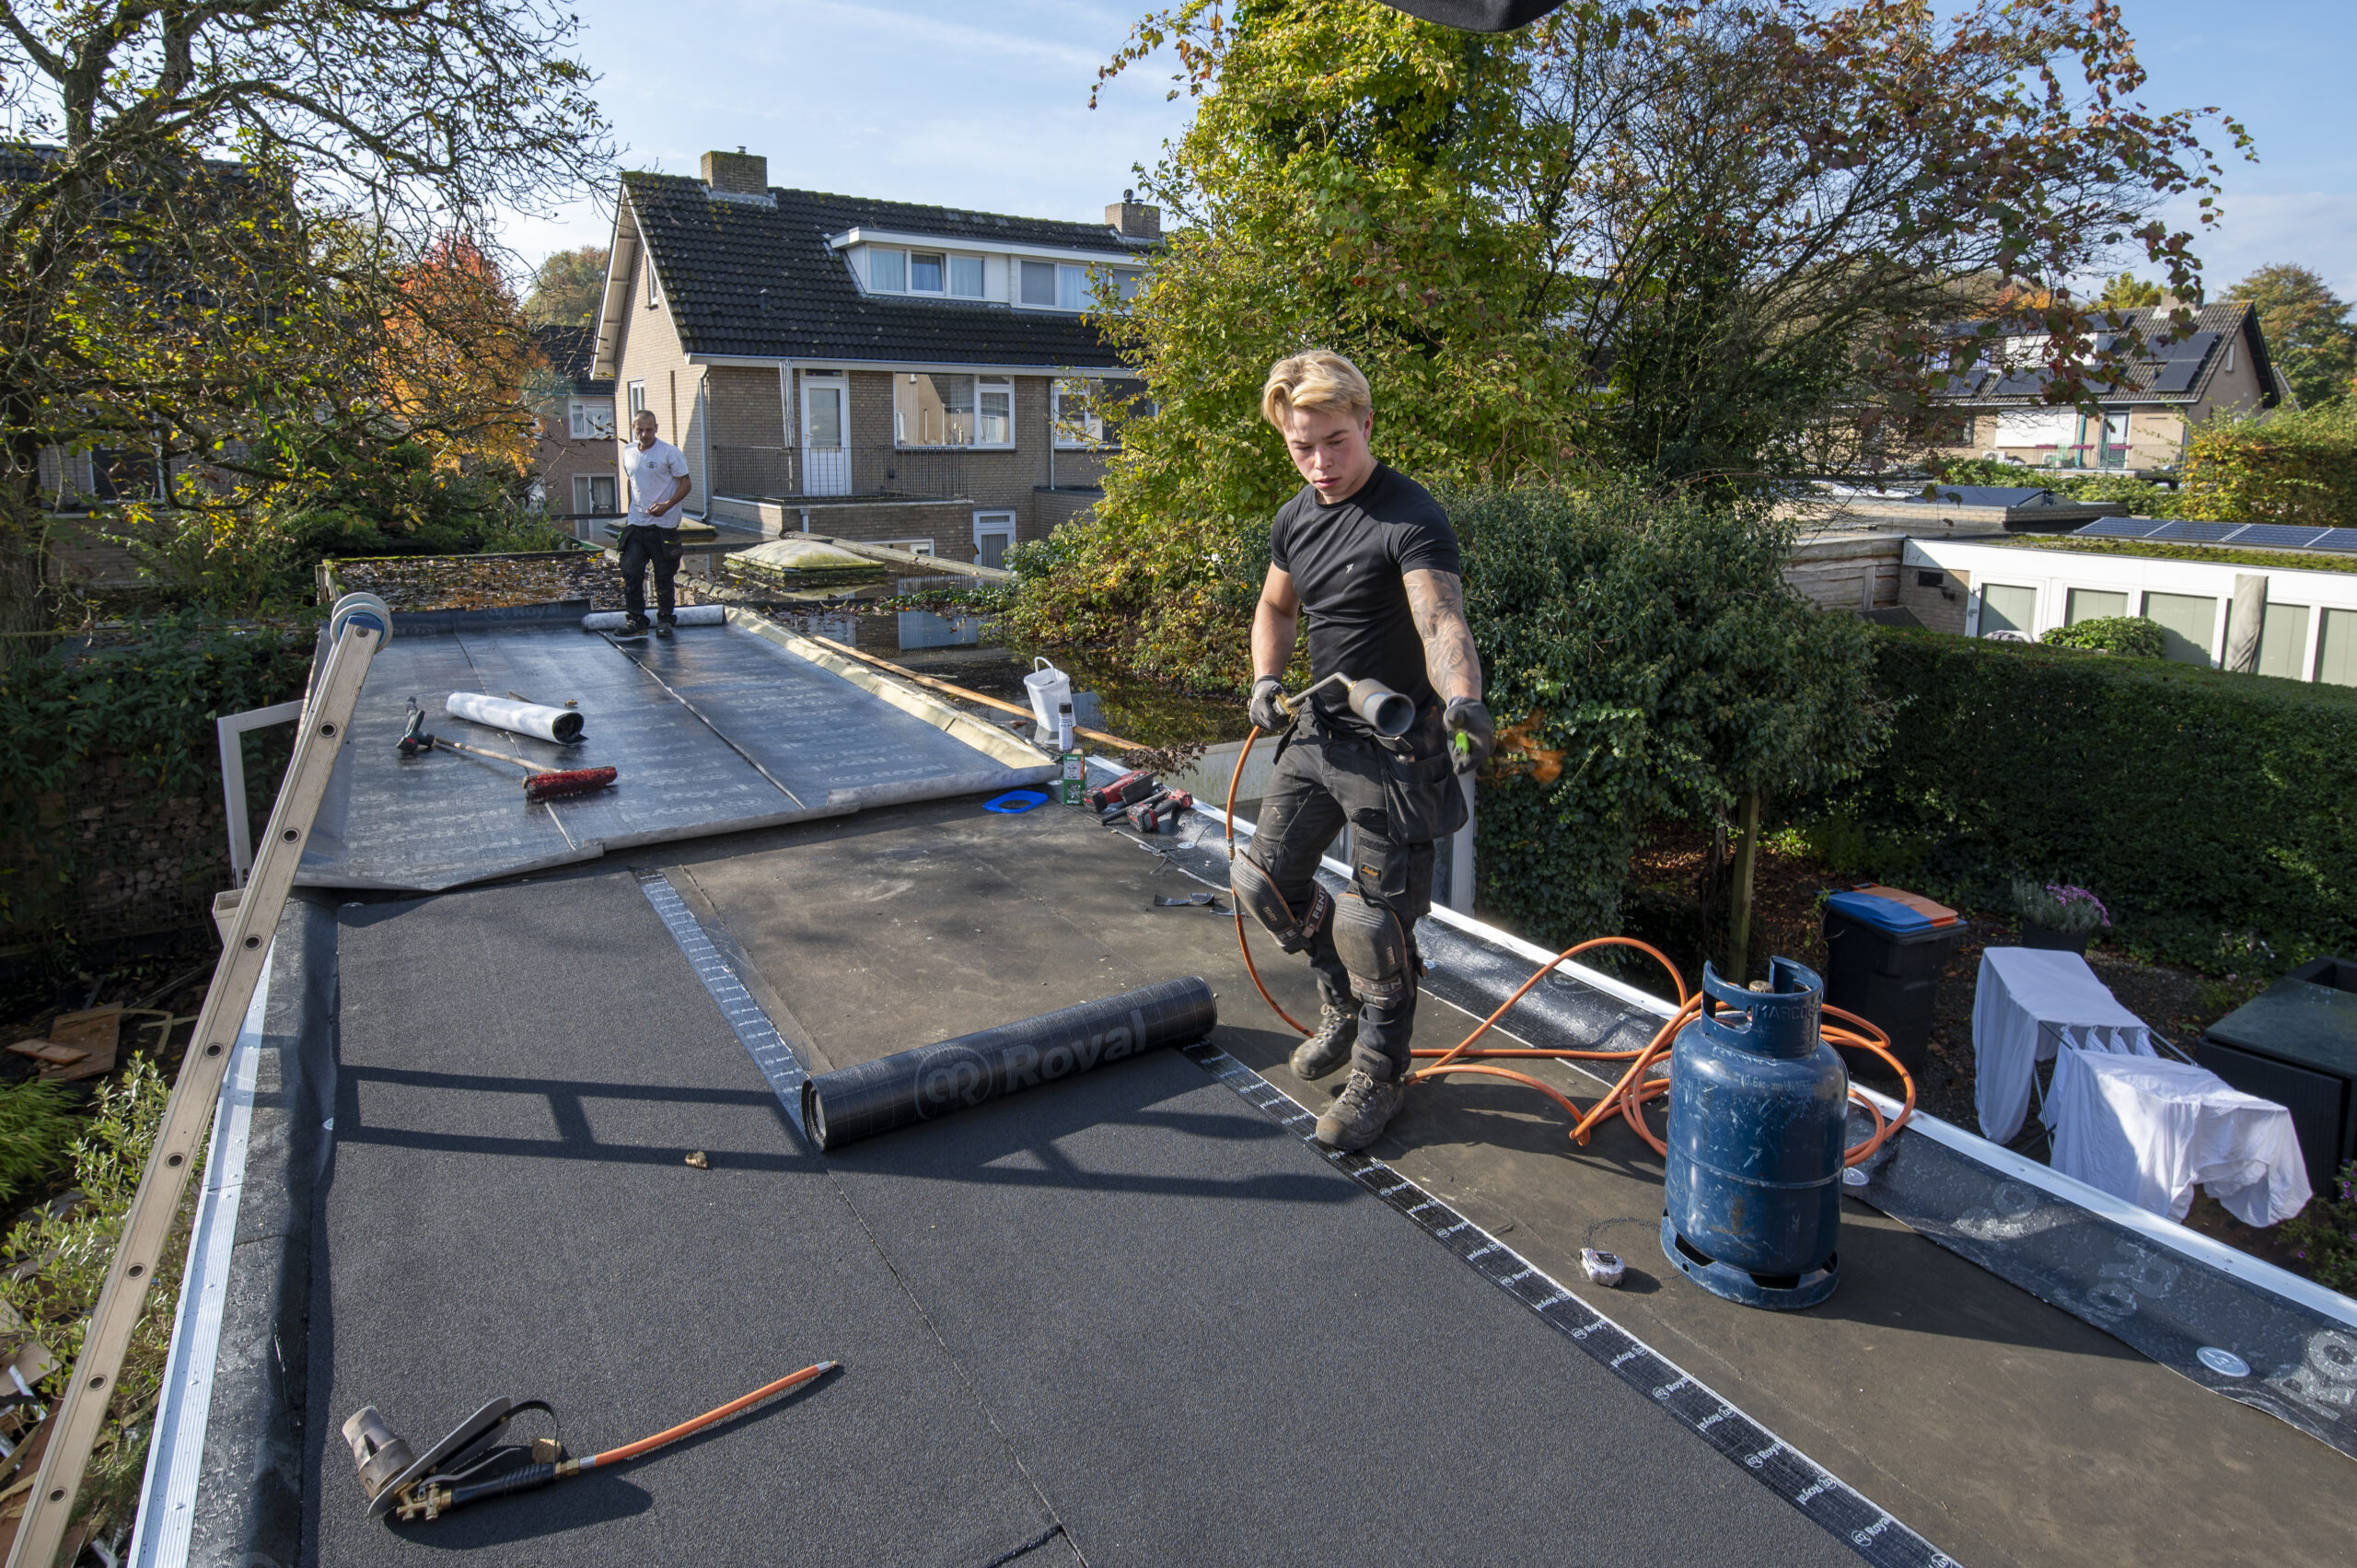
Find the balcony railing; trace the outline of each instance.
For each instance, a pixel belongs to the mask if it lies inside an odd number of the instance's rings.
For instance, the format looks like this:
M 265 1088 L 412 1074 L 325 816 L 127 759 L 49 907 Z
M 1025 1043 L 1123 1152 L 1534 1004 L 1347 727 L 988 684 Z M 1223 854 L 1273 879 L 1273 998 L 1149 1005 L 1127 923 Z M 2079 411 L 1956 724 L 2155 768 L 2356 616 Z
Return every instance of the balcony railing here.
M 831 448 L 731 446 L 713 446 L 713 493 L 740 499 L 794 500 L 807 497 L 951 499 L 968 496 L 983 475 L 982 462 L 1004 465 L 1012 454 L 1004 448 L 910 448 L 884 446 Z

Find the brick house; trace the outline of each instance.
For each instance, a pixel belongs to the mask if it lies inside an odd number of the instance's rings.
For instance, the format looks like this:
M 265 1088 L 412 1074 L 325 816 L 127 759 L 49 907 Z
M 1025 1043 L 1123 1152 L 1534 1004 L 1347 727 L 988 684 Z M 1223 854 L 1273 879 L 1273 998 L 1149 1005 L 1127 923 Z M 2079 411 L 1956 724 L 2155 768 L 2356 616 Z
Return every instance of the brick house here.
M 1158 238 L 1158 210 L 1124 199 L 1098 224 L 1016 217 L 768 187 L 765 158 L 739 152 L 705 154 L 701 179 L 639 173 L 623 175 L 591 375 L 614 382 L 621 425 L 647 408 L 687 457 L 695 486 L 687 509 L 745 540 L 807 530 L 996 565 L 1013 542 L 1036 540 L 1096 502 L 1109 434 L 1100 410 L 1141 391 L 1084 315 L 1098 278 L 1130 294 Z
M 1997 360 L 1939 398 L 1959 418 L 1961 440 L 1939 449 L 1942 457 L 2008 459 L 2037 467 L 2119 470 L 2158 470 L 2177 466 L 2190 426 L 2225 409 L 2277 408 L 2287 393 L 2273 369 L 2255 308 L 2243 301 L 2206 305 L 2197 311 L 2191 331 L 2179 335 L 2165 319 L 2166 307 L 2119 310 L 2108 317 L 2116 331 L 2134 323 L 2148 347 L 2123 386 L 2104 394 L 2101 417 L 2039 401 L 2048 379 L 2041 337 L 2004 338 L 2004 353 L 1981 357 Z
M 591 375 L 597 336 L 586 328 L 542 327 L 533 333 L 548 369 L 548 378 L 533 402 L 539 426 L 534 462 L 541 505 L 553 519 L 569 522 L 577 538 L 602 540 L 602 520 L 618 515 L 617 438 L 614 419 L 614 381 Z

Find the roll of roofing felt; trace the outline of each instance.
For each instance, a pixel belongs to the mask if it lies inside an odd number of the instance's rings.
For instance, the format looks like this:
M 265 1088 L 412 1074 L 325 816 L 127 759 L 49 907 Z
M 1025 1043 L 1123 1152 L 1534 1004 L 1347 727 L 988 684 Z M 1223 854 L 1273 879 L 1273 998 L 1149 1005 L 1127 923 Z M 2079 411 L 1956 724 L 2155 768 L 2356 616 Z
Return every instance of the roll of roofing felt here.
M 485 726 L 567 744 L 576 743 L 582 737 L 585 720 L 579 712 L 477 693 L 450 692 L 445 702 L 447 714 Z
M 715 604 L 680 606 L 674 615 L 674 625 L 683 627 L 722 625 L 726 621 L 726 606 Z M 582 628 L 587 632 L 620 631 L 627 621 L 626 613 L 621 611 L 592 612 L 582 618 Z
M 908 1051 L 807 1079 L 802 1088 L 803 1124 L 820 1149 L 829 1151 L 897 1127 L 934 1120 L 970 1106 L 1089 1071 L 1157 1047 L 1191 1041 L 1209 1032 L 1216 1023 L 1216 1000 L 1204 979 L 1190 976 Z

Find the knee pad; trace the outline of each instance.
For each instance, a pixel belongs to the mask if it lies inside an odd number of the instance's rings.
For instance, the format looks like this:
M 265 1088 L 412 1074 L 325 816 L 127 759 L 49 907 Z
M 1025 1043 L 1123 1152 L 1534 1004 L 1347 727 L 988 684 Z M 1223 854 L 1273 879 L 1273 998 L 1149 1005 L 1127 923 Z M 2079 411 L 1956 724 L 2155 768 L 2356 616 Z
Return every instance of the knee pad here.
M 1248 912 L 1272 934 L 1281 949 L 1289 955 L 1301 952 L 1327 923 L 1334 904 L 1325 888 L 1312 881 L 1307 909 L 1297 918 L 1266 870 L 1247 855 L 1237 855 L 1231 865 L 1231 890 L 1238 908 Z
M 1333 938 L 1336 950 L 1363 1001 L 1382 1004 L 1397 1002 L 1413 983 L 1408 938 L 1396 914 L 1389 908 L 1365 900 L 1353 887 L 1336 904 L 1333 918 Z

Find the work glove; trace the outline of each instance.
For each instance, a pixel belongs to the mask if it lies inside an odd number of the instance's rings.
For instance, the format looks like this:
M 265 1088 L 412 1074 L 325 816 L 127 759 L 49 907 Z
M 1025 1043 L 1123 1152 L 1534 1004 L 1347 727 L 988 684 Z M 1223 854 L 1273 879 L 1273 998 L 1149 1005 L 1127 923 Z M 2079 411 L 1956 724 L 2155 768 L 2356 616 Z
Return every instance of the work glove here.
M 1249 702 L 1248 717 L 1254 726 L 1265 732 L 1278 733 L 1286 729 L 1292 722 L 1292 716 L 1282 704 L 1283 686 L 1279 678 L 1265 675 L 1255 682 Z
M 1494 727 L 1491 714 L 1481 700 L 1459 697 L 1447 702 L 1444 716 L 1445 728 L 1449 733 L 1457 772 L 1469 772 L 1493 752 L 1495 744 Z

